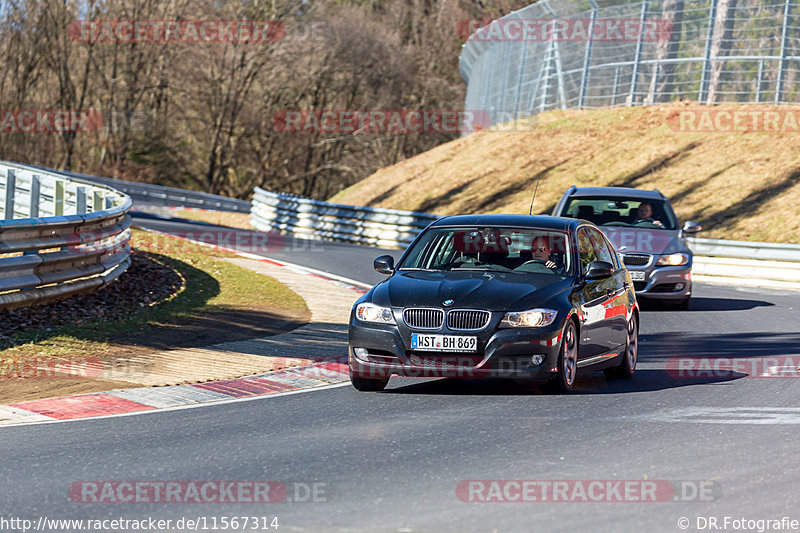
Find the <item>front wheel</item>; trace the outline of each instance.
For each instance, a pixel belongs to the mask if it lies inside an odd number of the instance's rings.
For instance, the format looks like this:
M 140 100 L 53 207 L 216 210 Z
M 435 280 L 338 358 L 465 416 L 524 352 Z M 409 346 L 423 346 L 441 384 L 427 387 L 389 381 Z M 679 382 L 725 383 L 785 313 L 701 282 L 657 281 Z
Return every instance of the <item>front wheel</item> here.
M 388 384 L 390 378 L 374 379 L 357 377 L 351 374 L 350 379 L 352 385 L 356 390 L 364 392 L 375 392 L 384 390 Z
M 573 392 L 577 375 L 578 342 L 577 331 L 574 320 L 569 319 L 566 324 L 563 336 L 562 344 L 558 359 L 558 371 L 553 383 L 561 392 Z
M 633 314 L 628 324 L 627 329 L 627 339 L 625 352 L 622 360 L 619 366 L 603 370 L 607 377 L 612 378 L 629 378 L 634 375 L 636 366 L 638 361 L 638 322 L 637 315 Z

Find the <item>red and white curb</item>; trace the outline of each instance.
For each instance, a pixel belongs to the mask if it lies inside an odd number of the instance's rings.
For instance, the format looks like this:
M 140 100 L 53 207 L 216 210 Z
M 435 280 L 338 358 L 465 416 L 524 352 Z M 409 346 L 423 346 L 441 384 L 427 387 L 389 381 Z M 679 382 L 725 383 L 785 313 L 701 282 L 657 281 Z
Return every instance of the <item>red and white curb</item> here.
M 126 389 L 56 398 L 29 401 L 7 405 L 0 405 L 0 426 L 12 426 L 58 422 L 91 418 L 140 414 L 250 400 L 266 397 L 274 397 L 346 385 L 349 381 L 348 366 L 346 358 L 316 362 L 312 364 L 234 379 L 184 385 Z M 351 279 L 310 268 L 257 255 L 156 230 L 145 229 L 150 232 L 164 235 L 289 269 L 295 272 L 327 280 L 363 294 L 372 286 Z
M 278 396 L 344 385 L 349 382 L 347 361 L 337 360 L 317 362 L 309 365 L 233 379 L 176 386 L 123 389 L 105 392 L 22 402 L 0 407 L 0 426 L 12 426 L 154 412 Z

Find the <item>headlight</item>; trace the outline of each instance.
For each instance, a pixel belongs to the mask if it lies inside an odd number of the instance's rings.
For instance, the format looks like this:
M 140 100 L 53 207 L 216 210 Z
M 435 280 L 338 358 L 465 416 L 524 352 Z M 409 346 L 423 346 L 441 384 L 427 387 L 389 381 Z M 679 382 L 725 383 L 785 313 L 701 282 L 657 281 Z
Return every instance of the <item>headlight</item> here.
M 683 253 L 674 253 L 676 254 L 663 255 L 658 258 L 656 265 L 661 266 L 679 266 L 684 265 L 688 263 L 690 259 L 690 255 Z
M 557 315 L 557 311 L 549 309 L 534 309 L 526 311 L 506 313 L 500 324 L 501 327 L 540 327 L 547 326 L 553 323 Z
M 356 310 L 356 318 L 362 321 L 367 322 L 390 324 L 396 324 L 392 312 L 390 308 L 381 307 L 370 303 L 362 303 L 357 305 Z

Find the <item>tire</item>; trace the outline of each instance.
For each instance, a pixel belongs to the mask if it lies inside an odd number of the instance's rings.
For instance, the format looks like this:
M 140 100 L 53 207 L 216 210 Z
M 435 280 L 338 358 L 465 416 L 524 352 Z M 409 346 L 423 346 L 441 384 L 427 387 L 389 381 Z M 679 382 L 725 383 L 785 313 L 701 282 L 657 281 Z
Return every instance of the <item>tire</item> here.
M 558 359 L 558 371 L 556 376 L 551 383 L 556 390 L 563 392 L 572 392 L 575 387 L 575 383 L 577 375 L 577 360 L 579 343 L 576 325 L 574 321 L 569 319 L 565 327 L 561 347 Z
M 356 390 L 364 392 L 376 392 L 384 390 L 389 382 L 389 378 L 375 379 L 357 377 L 351 374 L 350 379 L 352 385 Z
M 639 328 L 637 315 L 634 314 L 628 324 L 626 348 L 620 365 L 616 367 L 604 369 L 606 376 L 610 378 L 630 378 L 634 375 L 638 358 L 638 334 Z

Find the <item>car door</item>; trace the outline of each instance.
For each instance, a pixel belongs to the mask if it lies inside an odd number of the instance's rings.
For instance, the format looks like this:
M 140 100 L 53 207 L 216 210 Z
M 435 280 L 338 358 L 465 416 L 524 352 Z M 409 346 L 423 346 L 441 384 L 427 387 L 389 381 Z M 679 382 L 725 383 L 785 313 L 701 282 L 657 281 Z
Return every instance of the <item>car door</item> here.
M 607 331 L 610 327 L 609 320 L 606 316 L 606 305 L 610 298 L 607 292 L 607 280 L 586 281 L 580 292 L 579 304 L 580 310 L 580 339 L 578 359 L 587 359 L 601 354 L 607 351 L 609 340 Z M 577 233 L 580 268 L 582 277 L 586 274 L 589 264 L 598 259 L 596 250 L 588 226 L 581 226 Z
M 627 281 L 626 272 L 612 246 L 603 233 L 597 229 L 591 227 L 587 229 L 598 260 L 607 262 L 613 265 L 614 271 L 611 277 L 601 281 L 600 290 L 604 292 L 608 298 L 604 303 L 604 313 L 603 330 L 598 333 L 599 342 L 605 347 L 605 351 L 613 350 L 627 342 Z

